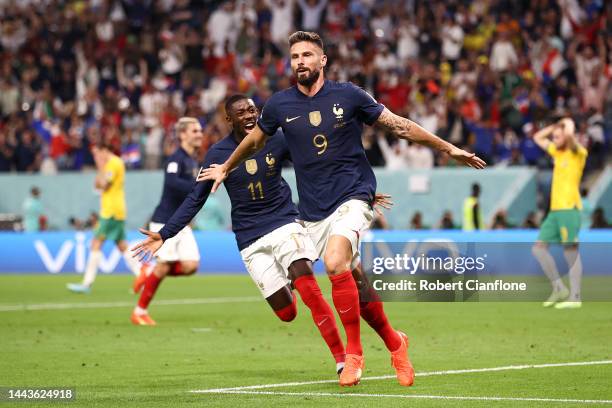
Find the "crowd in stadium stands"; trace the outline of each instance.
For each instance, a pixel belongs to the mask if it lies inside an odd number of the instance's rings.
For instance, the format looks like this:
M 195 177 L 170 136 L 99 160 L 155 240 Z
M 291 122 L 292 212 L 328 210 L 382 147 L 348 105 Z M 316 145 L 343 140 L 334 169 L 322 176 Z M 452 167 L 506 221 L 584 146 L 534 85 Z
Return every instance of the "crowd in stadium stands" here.
M 172 125 L 182 115 L 200 118 L 207 134 L 201 154 L 228 132 L 221 103 L 227 95 L 237 91 L 250 94 L 259 106 L 275 91 L 291 85 L 286 37 L 296 29 L 319 31 L 326 42 L 328 78 L 358 83 L 394 111 L 411 118 L 429 130 L 480 155 L 492 165 L 548 165 L 546 157 L 530 138 L 536 130 L 563 114 L 576 118 L 580 140 L 590 149 L 589 169 L 604 165 L 612 121 L 612 3 L 601 0 L 443 0 L 249 0 L 243 1 L 143 0 L 0 0 L 0 171 L 47 172 L 94 167 L 90 146 L 101 138 L 112 143 L 130 168 L 157 169 L 177 144 Z M 368 128 L 362 138 L 369 160 L 374 166 L 426 168 L 453 165 L 447 158 L 422 147 L 399 142 Z

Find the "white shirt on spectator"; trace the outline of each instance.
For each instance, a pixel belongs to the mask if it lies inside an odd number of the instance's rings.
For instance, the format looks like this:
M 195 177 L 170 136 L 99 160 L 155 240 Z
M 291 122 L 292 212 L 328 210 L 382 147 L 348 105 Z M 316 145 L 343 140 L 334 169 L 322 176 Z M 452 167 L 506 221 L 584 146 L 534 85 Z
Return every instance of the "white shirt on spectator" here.
M 175 43 L 171 43 L 164 48 L 159 51 L 159 55 L 161 62 L 162 69 L 164 73 L 172 75 L 177 73 L 181 71 L 184 63 L 183 53 L 180 45 Z
M 233 49 L 234 43 L 237 37 L 238 29 L 236 22 L 236 14 L 225 9 L 224 5 L 222 5 L 213 12 L 208 20 L 207 29 L 210 38 L 214 45 L 213 54 L 218 57 L 225 56 L 225 45 L 228 40 L 230 41 L 230 49 Z
M 398 30 L 398 37 L 397 50 L 398 58 L 402 61 L 409 59 L 418 57 L 419 51 L 419 41 L 418 43 L 419 29 L 415 24 L 410 23 L 408 24 L 402 24 Z
M 570 17 L 574 22 L 580 25 L 582 21 L 586 18 L 586 14 L 582 8 L 577 0 L 559 0 L 560 7 L 565 6 Z M 561 18 L 560 31 L 562 37 L 567 40 L 571 38 L 574 33 L 572 25 L 570 21 L 564 13 L 560 13 L 562 14 Z
M 272 13 L 272 18 L 270 30 L 271 38 L 275 44 L 285 46 L 287 43 L 288 37 L 293 28 L 293 0 L 266 0 L 266 4 Z
M 153 127 L 159 124 L 159 115 L 161 111 L 166 104 L 166 99 L 164 95 L 158 91 L 153 92 L 149 92 L 145 93 L 140 97 L 139 104 L 140 110 L 144 117 L 144 122 L 145 126 Z
M 393 32 L 393 25 L 391 17 L 388 13 L 381 14 L 383 15 L 373 17 L 370 21 L 370 27 L 372 32 L 377 38 L 381 38 L 387 40 L 391 39 Z
M 470 71 L 459 71 L 453 74 L 452 78 L 450 82 L 450 87 L 455 90 L 456 98 L 459 100 L 463 99 L 474 86 L 478 79 L 478 74 L 476 70 Z
M 17 52 L 26 41 L 28 35 L 28 31 L 21 21 L 22 20 L 18 20 L 17 27 L 10 35 L 2 29 L 2 24 L 0 24 L 0 33 L 2 34 L 0 37 L 0 43 L 2 47 L 13 52 Z
M 302 13 L 302 29 L 309 31 L 315 31 L 319 29 L 321 21 L 322 14 L 325 9 L 327 5 L 328 0 L 317 0 L 317 3 L 312 7 L 307 0 L 298 0 L 298 3 L 301 9 Z
M 113 39 L 114 35 L 114 30 L 113 23 L 109 20 L 99 22 L 95 25 L 95 29 L 96 33 L 98 39 L 105 42 L 109 42 Z
M 243 22 L 245 19 L 255 24 L 257 21 L 257 13 L 253 6 L 247 1 L 237 2 L 236 12 L 235 10 L 234 15 L 234 19 L 237 26 L 235 31 L 239 32 L 243 25 Z
M 20 93 L 18 88 L 12 84 L 2 84 L 0 87 L 0 115 L 7 116 L 17 112 L 20 107 L 19 104 Z
M 587 58 L 580 54 L 578 54 L 575 59 L 576 61 L 576 74 L 578 82 L 578 87 L 585 88 L 589 84 L 591 79 L 596 72 L 600 69 L 600 60 L 598 56 L 594 56 L 590 58 Z
M 439 126 L 439 118 L 435 111 L 427 113 L 415 117 L 415 121 L 422 127 L 428 131 L 432 133 L 437 133 Z
M 604 103 L 606 96 L 608 88 L 608 78 L 602 75 L 598 79 L 597 83 L 593 84 L 589 82 L 583 89 L 582 102 L 583 100 L 583 110 L 587 111 L 592 108 L 599 112 L 603 111 Z
M 454 61 L 459 58 L 463 44 L 464 33 L 461 27 L 457 24 L 452 25 L 446 24 L 442 27 L 442 54 L 446 59 Z
M 509 69 L 518 62 L 518 57 L 512 43 L 506 40 L 500 39 L 494 43 L 491 54 L 490 63 L 490 68 L 494 71 L 499 72 L 504 71 Z
M 396 145 L 392 146 L 391 147 L 384 136 L 378 136 L 378 144 L 385 160 L 385 168 L 392 170 L 403 169 L 409 167 L 409 164 L 407 152 L 407 141 L 403 139 L 398 140 Z
M 429 148 L 415 143 L 408 147 L 406 153 L 408 164 L 410 168 L 421 169 L 429 169 L 433 168 L 434 162 L 434 156 L 432 150 Z
M 604 116 L 600 113 L 596 113 L 587 119 L 587 134 L 590 140 L 596 143 L 605 143 L 604 120 Z
M 164 133 L 161 127 L 155 126 L 149 130 L 146 137 L 145 146 L 145 154 L 153 156 L 157 156 L 161 155 L 162 149 L 162 142 Z
M 398 59 L 394 54 L 390 52 L 384 53 L 377 53 L 374 59 L 374 65 L 378 70 L 385 71 L 392 70 L 398 67 L 399 63 Z

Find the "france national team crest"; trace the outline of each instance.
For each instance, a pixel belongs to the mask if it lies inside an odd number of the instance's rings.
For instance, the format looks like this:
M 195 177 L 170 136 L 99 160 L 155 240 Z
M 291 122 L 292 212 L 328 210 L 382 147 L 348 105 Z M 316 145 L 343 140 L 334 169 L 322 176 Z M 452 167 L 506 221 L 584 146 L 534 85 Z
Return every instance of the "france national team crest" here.
M 321 123 L 322 119 L 320 111 L 312 111 L 309 113 L 309 117 L 310 123 L 314 126 L 319 126 Z
M 247 173 L 252 175 L 256 174 L 258 169 L 257 162 L 255 159 L 250 159 L 245 162 L 245 165 Z
M 343 119 L 343 115 L 344 111 L 342 107 L 341 108 L 339 104 L 334 104 L 333 108 L 332 109 L 333 114 L 337 117 L 335 118 L 339 120 Z

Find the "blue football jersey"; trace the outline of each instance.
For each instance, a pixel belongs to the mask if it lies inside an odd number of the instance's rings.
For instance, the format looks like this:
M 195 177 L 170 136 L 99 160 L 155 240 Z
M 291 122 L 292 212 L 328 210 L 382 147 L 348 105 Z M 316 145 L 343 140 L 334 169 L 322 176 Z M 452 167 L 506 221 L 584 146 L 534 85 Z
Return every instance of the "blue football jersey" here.
M 297 178 L 300 217 L 307 221 L 318 221 L 330 215 L 343 203 L 351 199 L 359 199 L 369 202 L 373 201 L 376 188 L 376 180 L 372 169 L 367 159 L 361 140 L 363 124 L 373 125 L 385 108 L 366 92 L 353 84 L 326 80 L 323 86 L 314 97 L 306 96 L 295 86 L 276 93 L 266 102 L 258 121 L 258 126 L 267 134 L 274 134 L 278 128 L 282 128 L 290 151 Z
M 232 229 L 235 234 L 239 250 L 244 249 L 261 237 L 282 226 L 295 221 L 298 217 L 298 211 L 292 200 L 290 187 L 281 176 L 282 163 L 290 159 L 289 151 L 281 131 L 268 138 L 264 147 L 229 174 L 224 183 L 231 202 Z M 194 217 L 204 204 L 212 188 L 212 181 L 198 183 L 175 213 L 159 232 L 164 240 L 177 234 Z M 203 167 L 207 169 L 212 163 L 220 164 L 226 161 L 238 145 L 233 133 L 211 147 L 205 158 Z
M 162 195 L 161 199 L 153 214 L 152 219 L 153 222 L 165 224 L 172 215 L 178 208 L 193 188 L 199 167 L 197 160 L 190 156 L 184 149 L 179 147 L 166 161 L 165 166 L 164 183 Z

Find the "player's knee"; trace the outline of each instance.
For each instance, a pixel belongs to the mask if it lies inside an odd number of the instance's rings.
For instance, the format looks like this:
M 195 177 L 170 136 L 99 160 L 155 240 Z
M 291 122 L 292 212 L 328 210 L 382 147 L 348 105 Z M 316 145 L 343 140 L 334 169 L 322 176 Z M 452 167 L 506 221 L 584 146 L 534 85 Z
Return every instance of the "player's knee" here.
M 96 237 L 92 239 L 91 246 L 91 250 L 96 251 L 100 250 L 104 241 L 101 239 L 97 237 Z
M 569 244 L 565 244 L 563 247 L 564 252 L 566 253 L 570 253 L 578 251 L 578 243 L 573 243 Z
M 171 270 L 171 266 L 167 263 L 163 262 L 158 262 L 155 266 L 153 273 L 159 278 L 163 278 L 169 274 Z
M 542 253 L 547 251 L 547 244 L 543 242 L 536 242 L 532 247 L 532 249 L 531 250 L 533 255 L 536 256 Z
M 327 274 L 330 275 L 336 275 L 344 272 L 350 269 L 350 259 L 346 256 L 338 251 L 331 251 L 333 252 L 326 253 L 324 257 L 324 262 Z
M 312 264 L 310 260 L 304 259 L 300 259 L 295 261 L 289 266 L 288 270 L 289 274 L 288 275 L 289 279 L 293 282 L 297 279 L 302 276 L 309 275 L 313 275 Z
M 281 321 L 288 322 L 290 322 L 294 320 L 297 315 L 297 310 L 296 303 L 294 302 L 289 305 L 284 307 L 284 308 L 277 310 L 275 310 L 275 313 Z
M 182 268 L 182 274 L 185 275 L 192 275 L 196 273 L 198 268 L 198 262 L 186 261 L 188 262 L 182 262 L 181 266 Z

